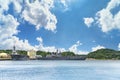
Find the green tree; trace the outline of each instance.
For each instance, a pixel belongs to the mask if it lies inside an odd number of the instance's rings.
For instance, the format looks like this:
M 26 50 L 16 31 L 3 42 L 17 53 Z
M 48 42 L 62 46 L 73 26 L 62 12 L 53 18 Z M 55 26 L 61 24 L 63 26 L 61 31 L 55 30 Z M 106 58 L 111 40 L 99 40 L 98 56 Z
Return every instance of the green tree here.
M 41 51 L 37 51 L 37 53 L 35 54 L 40 55 L 43 57 L 45 57 L 51 53 L 49 52 Z
M 76 55 L 72 52 L 68 52 L 70 51 L 66 52 L 62 52 L 61 55 L 64 56 L 74 56 Z
M 27 55 L 27 51 L 21 50 L 17 50 L 17 53 L 23 55 Z
M 0 53 L 6 53 L 11 54 L 12 52 L 12 50 L 0 50 Z
M 90 52 L 87 56 L 88 58 L 101 59 L 120 59 L 120 52 L 118 51 L 117 51 L 110 49 L 102 49 L 92 52 Z

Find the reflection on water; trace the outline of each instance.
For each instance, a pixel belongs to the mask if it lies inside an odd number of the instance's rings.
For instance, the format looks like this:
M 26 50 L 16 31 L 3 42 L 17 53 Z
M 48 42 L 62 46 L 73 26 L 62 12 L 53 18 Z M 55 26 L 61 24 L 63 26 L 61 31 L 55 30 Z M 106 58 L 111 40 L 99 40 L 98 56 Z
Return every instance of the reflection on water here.
M 38 61 L 36 60 L 34 61 L 0 61 L 0 80 L 119 80 L 120 78 L 120 61 L 40 61 L 42 60 Z

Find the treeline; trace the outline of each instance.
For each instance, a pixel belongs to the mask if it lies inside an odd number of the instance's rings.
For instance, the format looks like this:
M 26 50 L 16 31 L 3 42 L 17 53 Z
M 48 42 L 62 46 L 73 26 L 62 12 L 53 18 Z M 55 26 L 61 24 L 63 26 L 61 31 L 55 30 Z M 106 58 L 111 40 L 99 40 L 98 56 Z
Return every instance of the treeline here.
M 46 57 L 46 56 L 51 54 L 51 52 L 39 51 L 36 52 L 37 55 L 41 55 L 42 57 Z M 64 56 L 75 56 L 75 53 L 68 51 L 64 52 L 61 52 L 61 55 Z M 22 55 L 27 55 L 27 51 L 23 50 L 17 50 L 17 54 L 18 53 Z M 0 53 L 5 53 L 12 54 L 12 50 L 0 50 Z M 57 54 L 54 52 L 52 52 L 52 54 Z
M 53 52 L 49 53 L 51 52 L 39 51 L 35 52 L 37 53 L 35 54 L 40 55 L 43 57 L 47 57 L 45 56 L 52 54 L 50 53 L 55 54 L 57 53 Z M 61 52 L 61 55 L 64 56 L 75 56 L 75 53 L 67 51 L 68 52 Z
M 24 55 L 27 55 L 27 51 L 23 50 L 17 50 L 17 53 Z M 12 50 L 0 50 L 0 53 L 5 53 L 12 54 Z
M 50 52 L 41 51 L 37 51 L 36 53 L 37 55 L 41 55 L 43 57 L 47 57 L 45 56 L 50 55 Z
M 6 53 L 11 54 L 12 52 L 12 50 L 0 50 L 0 53 Z
M 91 52 L 87 55 L 86 56 L 88 59 L 103 59 L 104 60 L 104 59 L 120 59 L 120 51 L 112 50 L 112 49 L 101 49 L 96 51 L 97 51 Z M 76 55 L 75 53 L 69 51 L 66 51 L 66 52 L 61 52 L 61 56 L 79 56 L 79 55 Z M 37 55 L 41 55 L 42 57 L 46 57 L 47 55 L 51 55 L 51 53 L 50 52 L 45 52 L 45 51 L 38 51 L 36 52 Z M 12 53 L 12 50 L 0 50 L 0 53 L 8 53 L 8 54 L 11 54 Z M 24 50 L 17 50 L 17 53 L 22 54 L 22 55 L 27 55 L 27 51 L 24 51 Z M 56 54 L 54 51 L 52 54 Z M 80 56 L 82 56 L 81 54 Z M 85 56 L 85 55 L 84 56 Z
M 92 52 L 90 52 L 87 56 L 87 58 L 98 59 L 120 59 L 120 51 L 118 51 L 110 49 L 102 49 Z

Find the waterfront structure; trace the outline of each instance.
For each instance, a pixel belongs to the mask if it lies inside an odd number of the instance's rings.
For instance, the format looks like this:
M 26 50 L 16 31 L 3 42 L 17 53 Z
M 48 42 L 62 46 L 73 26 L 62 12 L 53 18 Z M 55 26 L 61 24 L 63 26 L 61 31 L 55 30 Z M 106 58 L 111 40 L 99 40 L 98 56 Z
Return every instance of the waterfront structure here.
M 41 58 L 42 58 L 42 55 L 36 55 L 36 59 Z
M 10 59 L 12 57 L 7 53 L 0 53 L 0 59 Z
M 36 51 L 32 49 L 32 50 L 27 51 L 27 55 L 28 55 L 30 59 L 36 59 Z
M 56 52 L 51 52 L 51 54 L 46 56 L 48 58 L 57 57 L 61 57 L 62 56 L 60 51 L 57 49 Z

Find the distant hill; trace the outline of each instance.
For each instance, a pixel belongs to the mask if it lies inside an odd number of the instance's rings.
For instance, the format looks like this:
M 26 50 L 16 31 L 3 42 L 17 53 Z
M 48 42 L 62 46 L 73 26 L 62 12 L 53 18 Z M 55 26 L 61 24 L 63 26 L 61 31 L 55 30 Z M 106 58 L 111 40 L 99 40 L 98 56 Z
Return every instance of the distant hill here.
M 98 59 L 114 59 L 112 60 L 116 59 L 120 59 L 120 51 L 118 51 L 110 49 L 102 49 L 92 52 L 90 52 L 87 56 L 87 58 Z

